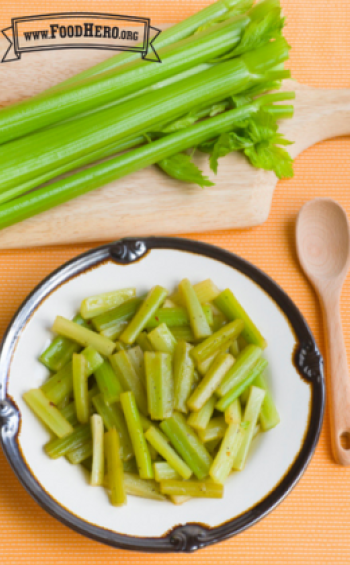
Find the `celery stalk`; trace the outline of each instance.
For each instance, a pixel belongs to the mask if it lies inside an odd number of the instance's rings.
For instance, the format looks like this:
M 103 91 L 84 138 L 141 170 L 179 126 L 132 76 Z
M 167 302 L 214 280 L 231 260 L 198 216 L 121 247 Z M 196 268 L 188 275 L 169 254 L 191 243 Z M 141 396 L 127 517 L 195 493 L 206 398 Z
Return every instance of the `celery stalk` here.
M 247 426 L 244 430 L 242 442 L 239 450 L 234 460 L 233 469 L 237 470 L 241 470 L 244 468 L 251 443 L 254 436 L 261 408 L 266 392 L 259 388 L 252 386 L 250 392 L 247 404 L 243 416 L 242 421 L 247 423 Z
M 202 26 L 217 19 L 228 15 L 231 10 L 234 13 L 240 13 L 249 9 L 253 2 L 245 0 L 218 0 L 200 11 L 161 32 L 152 43 L 157 50 L 172 44 L 191 35 L 195 32 Z M 119 67 L 127 64 L 140 58 L 140 54 L 132 52 L 124 52 L 116 55 L 60 83 L 58 87 L 80 81 L 84 79 Z
M 151 459 L 149 451 L 144 434 L 139 412 L 136 403 L 134 394 L 129 391 L 121 394 L 120 399 L 128 429 L 135 454 L 135 456 L 139 472 L 140 478 L 145 479 L 151 479 L 154 477 Z
M 189 280 L 184 278 L 179 284 L 179 289 L 185 304 L 189 317 L 191 327 L 196 339 L 202 339 L 208 336 L 212 333 L 196 293 Z
M 150 332 L 148 334 L 148 338 L 153 347 L 155 351 L 166 353 L 173 354 L 176 346 L 177 342 L 173 335 L 170 331 L 165 323 L 162 323 Z
M 192 470 L 188 466 L 180 457 L 171 446 L 168 439 L 161 431 L 157 429 L 152 425 L 145 434 L 146 439 L 179 475 L 184 479 L 189 479 L 192 474 Z
M 8 106 L 0 111 L 0 144 L 8 142 L 50 125 L 124 97 L 186 70 L 211 60 L 225 53 L 238 44 L 241 38 L 242 32 L 249 22 L 249 18 L 245 16 L 237 16 L 195 35 L 162 49 L 159 54 L 162 60 L 161 65 L 139 60 L 117 69 L 84 80 L 79 82 L 36 95 L 15 105 Z
M 238 356 L 235 363 L 226 375 L 217 390 L 217 394 L 221 397 L 225 395 L 230 390 L 242 382 L 260 358 L 262 353 L 262 349 L 254 345 L 248 345 Z
M 100 415 L 107 430 L 114 428 L 116 428 L 118 432 L 120 440 L 120 446 L 121 456 L 124 461 L 130 460 L 134 455 L 133 449 L 124 416 L 119 404 L 108 405 L 105 403 L 102 395 L 98 394 L 92 398 L 92 402 L 98 414 Z
M 153 164 L 164 158 L 170 156 L 226 131 L 230 131 L 235 123 L 254 114 L 258 109 L 257 105 L 252 104 L 247 106 L 231 110 L 222 115 L 216 116 L 158 140 L 103 163 L 94 166 L 87 170 L 76 173 L 64 179 L 57 181 L 46 187 L 40 188 L 34 192 L 20 197 L 13 201 L 0 205 L 0 229 L 7 227 L 32 216 L 38 214 L 119 178 Z
M 215 353 L 220 348 L 224 346 L 234 339 L 238 337 L 244 327 L 244 323 L 240 320 L 236 320 L 228 324 L 210 336 L 192 349 L 191 354 L 197 363 L 203 361 Z
M 147 402 L 144 384 L 140 379 L 134 368 L 126 351 L 123 350 L 113 355 L 109 359 L 111 364 L 124 391 L 132 391 L 135 396 L 137 404 L 141 412 L 145 415 L 147 414 Z
M 232 403 L 236 401 L 249 387 L 249 386 L 253 384 L 256 386 L 255 382 L 263 372 L 267 366 L 268 362 L 264 359 L 259 359 L 250 371 L 246 375 L 243 380 L 239 381 L 236 385 L 229 389 L 227 393 L 216 403 L 216 408 L 221 411 L 226 411 Z
M 86 320 L 93 318 L 106 312 L 118 306 L 136 295 L 136 288 L 126 288 L 120 290 L 108 292 L 94 296 L 86 298 L 82 301 L 80 309 L 81 316 Z
M 66 395 L 71 393 L 73 389 L 72 366 L 72 362 L 67 363 L 61 370 L 51 377 L 40 387 L 41 389 L 49 399 L 49 400 L 55 404 L 59 404 Z M 81 353 L 85 358 L 87 362 L 87 378 L 103 363 L 103 359 L 99 353 L 89 346 L 82 351 Z
M 123 465 L 120 458 L 119 435 L 114 427 L 105 434 L 106 453 L 108 474 L 108 484 L 110 495 L 110 500 L 113 506 L 120 506 L 126 503 L 126 495 L 124 483 L 124 474 Z
M 92 466 L 90 482 L 91 486 L 98 486 L 103 485 L 104 477 L 104 427 L 103 422 L 101 416 L 97 414 L 93 414 L 91 417 L 91 423 L 92 443 L 93 447 L 92 460 Z
M 119 396 L 123 389 L 121 384 L 116 374 L 108 360 L 105 360 L 94 372 L 95 377 L 98 387 L 100 391 L 103 395 L 104 400 L 106 404 L 110 404 L 115 402 L 119 400 Z
M 165 480 L 160 482 L 160 489 L 163 494 L 172 495 L 176 495 L 205 498 L 223 498 L 223 488 L 221 484 L 214 483 L 210 480 L 204 481 L 187 481 L 169 480 Z
M 72 433 L 73 429 L 71 425 L 53 404 L 45 395 L 41 389 L 31 389 L 23 394 L 23 398 L 31 409 L 42 422 L 60 438 Z
M 149 320 L 161 305 L 169 292 L 161 286 L 157 285 L 150 291 L 129 324 L 120 337 L 121 341 L 127 344 L 131 344 L 134 343 L 137 337 L 146 326 Z
M 73 385 L 73 391 L 76 410 L 77 418 L 80 423 L 87 423 L 89 420 L 90 409 L 89 407 L 88 386 L 86 364 L 86 360 L 84 356 L 80 354 L 74 353 L 72 361 Z
M 173 409 L 174 393 L 174 389 L 172 365 L 172 359 L 170 354 L 159 352 L 147 352 L 144 354 L 147 391 L 148 412 L 153 420 L 161 420 L 171 416 Z
M 115 347 L 115 344 L 106 338 L 96 333 L 89 329 L 83 327 L 61 316 L 57 316 L 51 330 L 79 343 L 85 347 L 90 346 L 103 355 L 111 355 Z
M 194 362 L 190 355 L 191 345 L 183 341 L 179 341 L 175 348 L 173 360 L 174 384 L 174 409 L 184 413 L 188 413 L 187 401 L 191 391 L 192 385 L 194 381 Z
M 58 167 L 104 145 L 152 130 L 155 125 L 162 121 L 172 120 L 185 112 L 192 106 L 200 108 L 221 101 L 226 97 L 245 90 L 259 80 L 265 80 L 262 74 L 288 58 L 288 46 L 285 40 L 281 38 L 241 57 L 221 63 L 203 72 L 157 91 L 145 94 L 141 99 L 127 101 L 119 105 L 117 111 L 113 108 L 99 111 L 94 114 L 69 122 L 57 125 L 49 129 L 36 132 L 24 137 L 3 145 L 0 159 L 1 175 L 0 192 L 46 172 L 54 165 Z M 22 155 L 19 163 L 18 154 Z
M 45 350 L 41 355 L 39 359 L 44 365 L 52 371 L 57 372 L 66 364 L 71 360 L 73 353 L 80 352 L 81 346 L 75 342 L 61 336 L 56 336 L 49 346 Z M 78 315 L 72 320 L 76 323 L 84 327 L 88 327 L 88 325 L 80 315 Z
M 204 430 L 198 430 L 198 435 L 201 441 L 204 443 L 221 438 L 223 437 L 227 428 L 227 424 L 222 416 L 212 418 L 207 426 Z
M 263 349 L 265 348 L 267 344 L 260 332 L 247 313 L 235 297 L 230 289 L 227 289 L 214 299 L 214 303 L 225 315 L 230 321 L 238 318 L 244 321 L 245 326 L 242 332 L 242 337 L 244 337 L 248 343 L 251 343 L 256 345 Z
M 210 455 L 194 431 L 187 423 L 183 415 L 175 412 L 172 417 L 165 419 L 160 425 L 161 430 L 165 433 L 176 450 L 184 460 L 199 480 L 203 479 L 208 475 L 212 460 Z
M 210 398 L 219 386 L 234 363 L 234 358 L 229 354 L 220 354 L 212 363 L 208 372 L 200 382 L 197 387 L 191 395 L 187 403 L 191 411 L 199 411 Z
M 55 438 L 51 440 L 45 444 L 44 449 L 47 454 L 50 458 L 55 459 L 65 455 L 71 451 L 74 450 L 83 445 L 89 440 L 91 439 L 91 430 L 89 424 L 84 424 L 82 425 L 78 425 L 70 434 L 65 436 L 62 438 Z
M 213 414 L 216 402 L 217 402 L 217 397 L 213 394 L 202 407 L 199 411 L 195 412 L 191 412 L 191 413 L 187 420 L 187 423 L 198 431 L 201 430 L 205 430 Z

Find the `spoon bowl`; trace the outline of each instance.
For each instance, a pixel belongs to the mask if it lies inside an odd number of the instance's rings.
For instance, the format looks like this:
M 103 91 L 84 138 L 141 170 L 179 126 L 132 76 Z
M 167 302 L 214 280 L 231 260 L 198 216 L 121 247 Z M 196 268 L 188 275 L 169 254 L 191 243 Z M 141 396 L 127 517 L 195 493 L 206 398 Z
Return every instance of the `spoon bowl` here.
M 296 237 L 297 251 L 302 268 L 317 292 L 322 308 L 326 334 L 327 358 L 327 382 L 330 395 L 331 436 L 333 453 L 336 461 L 343 465 L 350 465 L 350 382 L 340 314 L 340 297 L 343 284 L 350 266 L 350 225 L 345 211 L 334 199 L 318 198 L 304 205 L 299 214 L 296 227 Z
M 331 199 L 318 198 L 307 203 L 300 212 L 297 225 L 297 242 L 299 258 L 303 268 L 313 280 L 314 285 L 318 281 L 327 281 L 343 276 L 345 277 L 349 267 L 350 247 L 350 236 L 349 221 L 343 208 L 336 202 Z

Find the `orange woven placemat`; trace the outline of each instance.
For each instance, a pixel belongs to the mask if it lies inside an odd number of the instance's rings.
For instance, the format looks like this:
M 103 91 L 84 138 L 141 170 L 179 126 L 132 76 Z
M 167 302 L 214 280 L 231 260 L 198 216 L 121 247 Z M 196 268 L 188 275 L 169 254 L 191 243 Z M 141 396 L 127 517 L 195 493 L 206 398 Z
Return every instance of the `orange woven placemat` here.
M 0 453 L 0 540 L 2 561 L 12 564 L 59 564 L 136 563 L 231 563 L 255 565 L 291 564 L 350 564 L 350 470 L 335 465 L 331 457 L 328 416 L 327 412 L 321 438 L 311 463 L 301 481 L 285 501 L 266 518 L 249 530 L 232 539 L 192 555 L 158 556 L 115 550 L 86 539 L 63 526 L 40 509 L 15 478 L 2 453 Z M 296 260 L 294 237 L 295 217 L 303 203 L 316 196 L 331 196 L 338 200 L 350 215 L 350 139 L 344 138 L 325 142 L 310 149 L 296 159 L 294 179 L 278 183 L 269 220 L 262 226 L 245 230 L 208 233 L 189 237 L 211 243 L 235 252 L 262 268 L 283 287 L 300 308 L 309 323 L 322 351 L 324 347 L 321 313 L 313 291 L 301 272 Z M 349 87 L 350 67 L 350 0 L 283 0 L 288 25 L 286 34 L 292 45 L 291 66 L 294 77 L 301 82 L 320 87 Z M 175 23 L 209 3 L 202 0 L 145 0 L 141 1 L 65 0 L 13 0 L 0 3 L 0 29 L 9 26 L 11 17 L 15 17 L 68 10 L 122 13 L 152 17 L 152 23 Z M 51 271 L 65 261 L 86 250 L 87 245 L 32 250 L 0 252 L 0 335 L 2 335 L 13 314 L 32 287 Z M 344 287 L 342 312 L 346 345 L 350 359 L 350 318 L 347 307 L 350 297 L 350 280 Z

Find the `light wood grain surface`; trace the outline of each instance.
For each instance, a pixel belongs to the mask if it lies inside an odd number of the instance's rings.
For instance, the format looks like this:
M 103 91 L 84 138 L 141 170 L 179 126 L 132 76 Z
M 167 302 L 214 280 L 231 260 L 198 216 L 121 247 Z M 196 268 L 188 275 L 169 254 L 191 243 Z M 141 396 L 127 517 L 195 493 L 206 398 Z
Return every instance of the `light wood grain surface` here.
M 111 240 L 126 236 L 191 233 L 211 230 L 253 226 L 264 222 L 268 217 L 277 180 L 273 173 L 257 170 L 250 166 L 242 155 L 232 154 L 220 161 L 218 177 L 214 176 L 209 169 L 206 156 L 199 154 L 194 160 L 216 184 L 211 188 L 201 189 L 194 185 L 180 183 L 166 176 L 154 166 L 110 184 L 49 211 L 0 232 L 0 248 L 15 248 L 67 243 Z M 285 89 L 296 90 L 295 116 L 281 125 L 282 131 L 295 143 L 290 150 L 293 158 L 308 147 L 324 139 L 350 133 L 350 89 L 329 90 L 309 88 L 287 80 Z M 24 54 L 21 60 L 0 65 L 0 107 L 35 94 L 84 69 L 110 56 L 110 52 L 87 50 L 64 50 Z M 3 51 L 4 44 L 0 41 L 0 47 Z

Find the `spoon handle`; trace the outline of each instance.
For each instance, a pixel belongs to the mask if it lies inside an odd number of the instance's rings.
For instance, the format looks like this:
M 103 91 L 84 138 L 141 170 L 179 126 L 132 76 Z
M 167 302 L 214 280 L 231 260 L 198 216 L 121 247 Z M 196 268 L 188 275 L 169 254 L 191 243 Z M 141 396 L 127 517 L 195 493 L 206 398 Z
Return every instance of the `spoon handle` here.
M 340 313 L 340 291 L 329 288 L 323 292 L 323 296 L 320 297 L 322 306 L 326 331 L 327 359 L 326 357 L 328 386 L 329 394 L 329 402 L 331 425 L 331 432 L 332 450 L 336 462 L 342 465 L 350 465 L 350 381 Z

